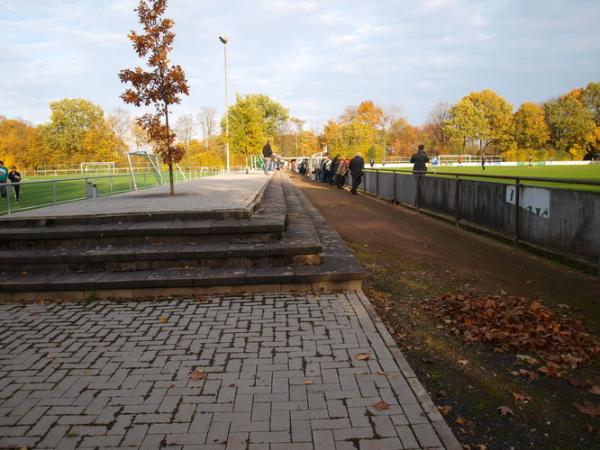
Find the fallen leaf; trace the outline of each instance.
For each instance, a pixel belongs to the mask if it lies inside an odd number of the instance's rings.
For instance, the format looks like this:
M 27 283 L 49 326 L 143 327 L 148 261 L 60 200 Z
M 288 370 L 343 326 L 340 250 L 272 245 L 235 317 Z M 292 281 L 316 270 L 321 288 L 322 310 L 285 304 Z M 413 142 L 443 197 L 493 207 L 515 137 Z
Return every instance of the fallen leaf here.
M 505 406 L 501 406 L 497 408 L 497 409 L 502 417 L 503 416 L 509 415 L 514 416 L 514 412 L 513 411 L 510 407 Z
M 566 304 L 557 304 L 556 306 L 562 309 L 570 309 L 570 306 Z
M 368 360 L 371 358 L 371 354 L 369 353 L 359 353 L 354 356 L 354 357 L 356 360 L 363 361 Z
M 389 408 L 389 404 L 388 404 L 384 401 L 380 401 L 372 405 L 374 408 L 381 411 L 382 410 L 388 410 Z
M 522 356 L 517 359 L 539 368 L 539 372 L 551 377 L 564 377 L 567 372 L 600 355 L 600 341 L 583 326 L 580 320 L 575 320 L 559 315 L 555 310 L 545 307 L 541 300 L 532 301 L 522 297 L 491 295 L 483 296 L 461 292 L 447 293 L 420 306 L 429 314 L 443 322 L 452 321 L 452 333 L 461 336 L 465 344 L 478 343 L 489 343 L 497 352 L 513 352 Z M 537 377 L 522 372 L 519 374 L 532 380 Z
M 305 380 L 304 383 L 306 385 L 312 385 L 314 383 L 313 380 L 312 380 L 308 379 L 310 380 Z
M 160 316 L 159 321 L 161 323 L 166 323 L 168 321 L 168 317 L 166 316 Z
M 71 438 L 77 437 L 80 435 L 77 433 L 72 431 L 68 433 L 67 432 L 66 437 Z
M 580 379 L 574 377 L 570 377 L 567 381 L 573 386 L 579 388 L 584 387 L 586 386 L 586 382 Z
M 444 405 L 446 406 L 438 406 L 437 408 L 441 414 L 446 415 L 451 411 L 452 407 L 448 405 Z
M 540 362 L 535 358 L 525 354 L 517 354 L 516 357 L 518 360 L 526 362 L 531 365 L 536 365 Z
M 600 386 L 592 386 L 589 390 L 589 392 L 595 395 L 600 395 Z
M 513 392 L 512 394 L 516 402 L 529 403 L 527 402 L 531 401 L 531 397 L 526 394 L 517 392 Z
M 573 404 L 578 410 L 580 412 L 583 414 L 592 416 L 592 417 L 596 416 L 600 416 L 600 404 L 592 404 L 590 403 L 582 404 L 575 402 Z
M 198 368 L 188 374 L 188 378 L 193 381 L 196 381 L 201 380 L 206 378 L 206 374 L 203 369 L 199 368 Z
M 469 364 L 469 361 L 467 359 L 463 359 L 461 360 L 457 360 L 457 363 L 463 366 L 464 367 Z
M 456 424 L 462 426 L 466 423 L 466 420 L 460 417 L 458 417 L 455 421 Z
M 19 273 L 21 274 L 19 275 L 23 276 L 27 276 L 28 274 L 28 272 L 24 271 Z

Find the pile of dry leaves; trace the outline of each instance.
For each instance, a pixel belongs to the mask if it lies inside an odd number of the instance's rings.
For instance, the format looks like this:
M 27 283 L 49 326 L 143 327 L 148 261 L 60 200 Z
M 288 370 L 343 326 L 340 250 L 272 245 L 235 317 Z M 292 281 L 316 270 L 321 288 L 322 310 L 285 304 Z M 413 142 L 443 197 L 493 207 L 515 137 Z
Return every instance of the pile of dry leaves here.
M 462 335 L 464 342 L 481 342 L 494 344 L 497 351 L 513 351 L 519 353 L 530 353 L 536 355 L 542 362 L 531 356 L 518 355 L 532 365 L 538 365 L 537 370 L 549 376 L 559 377 L 564 375 L 566 370 L 573 369 L 600 354 L 600 343 L 596 337 L 587 332 L 580 322 L 559 316 L 538 301 L 530 301 L 522 297 L 496 296 L 482 297 L 460 293 L 451 293 L 425 303 L 423 308 L 453 327 L 453 332 Z

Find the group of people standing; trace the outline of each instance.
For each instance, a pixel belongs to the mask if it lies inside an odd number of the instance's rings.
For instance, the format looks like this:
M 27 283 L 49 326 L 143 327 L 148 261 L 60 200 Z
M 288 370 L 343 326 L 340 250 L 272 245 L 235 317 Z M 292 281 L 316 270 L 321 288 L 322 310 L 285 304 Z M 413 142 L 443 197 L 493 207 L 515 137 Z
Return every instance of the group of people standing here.
M 336 186 L 341 190 L 345 184 L 349 173 L 351 177 L 351 193 L 357 196 L 357 189 L 361 182 L 364 171 L 364 160 L 361 154 L 357 153 L 355 157 L 350 160 L 343 159 L 338 153 L 333 159 L 326 156 L 321 162 L 319 167 L 315 168 L 315 179 Z
M 8 182 L 10 182 L 12 187 L 14 191 L 16 201 L 19 202 L 20 190 L 21 174 L 17 171 L 17 167 L 13 165 L 10 170 L 5 166 L 3 161 L 0 161 L 0 196 L 3 198 L 7 198 L 8 192 Z

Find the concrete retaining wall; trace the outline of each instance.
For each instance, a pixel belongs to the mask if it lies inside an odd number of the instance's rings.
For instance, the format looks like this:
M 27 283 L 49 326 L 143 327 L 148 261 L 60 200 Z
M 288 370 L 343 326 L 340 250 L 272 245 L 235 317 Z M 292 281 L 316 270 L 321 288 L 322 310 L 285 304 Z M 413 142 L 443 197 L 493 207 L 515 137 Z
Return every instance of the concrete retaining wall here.
M 588 192 L 555 188 L 520 187 L 519 204 L 518 231 L 516 225 L 516 190 L 514 185 L 482 181 L 435 177 L 417 177 L 409 174 L 369 171 L 365 175 L 360 188 L 391 201 L 395 201 L 461 220 L 510 237 L 518 236 L 519 240 L 552 250 L 576 256 L 597 264 L 600 260 L 600 193 Z

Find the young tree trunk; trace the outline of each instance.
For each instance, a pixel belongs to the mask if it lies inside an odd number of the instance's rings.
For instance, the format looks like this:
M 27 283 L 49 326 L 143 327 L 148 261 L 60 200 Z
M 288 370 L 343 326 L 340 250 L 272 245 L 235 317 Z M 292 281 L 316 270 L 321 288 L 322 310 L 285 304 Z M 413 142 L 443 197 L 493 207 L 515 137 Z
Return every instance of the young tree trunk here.
M 170 191 L 170 195 L 175 195 L 174 184 L 173 173 L 173 169 L 172 156 L 170 148 L 170 142 L 168 142 L 168 149 L 167 153 L 168 159 L 169 179 Z M 169 125 L 168 106 L 169 105 L 165 104 L 164 115 L 165 113 L 165 123 L 167 130 L 167 135 L 168 137 L 170 132 Z
M 173 165 L 171 161 L 170 161 L 168 165 L 169 171 L 170 192 L 170 195 L 175 195 L 174 187 L 173 170 Z

